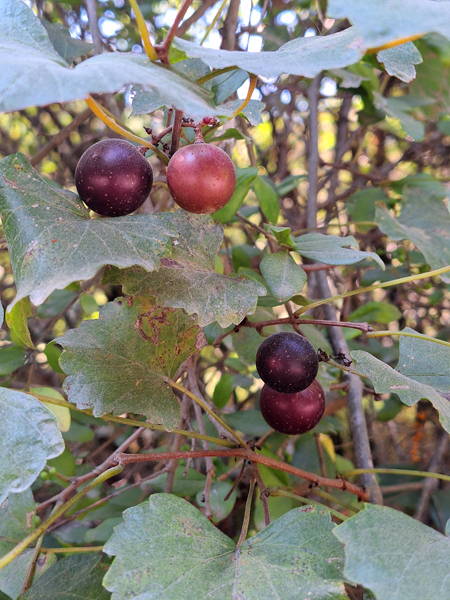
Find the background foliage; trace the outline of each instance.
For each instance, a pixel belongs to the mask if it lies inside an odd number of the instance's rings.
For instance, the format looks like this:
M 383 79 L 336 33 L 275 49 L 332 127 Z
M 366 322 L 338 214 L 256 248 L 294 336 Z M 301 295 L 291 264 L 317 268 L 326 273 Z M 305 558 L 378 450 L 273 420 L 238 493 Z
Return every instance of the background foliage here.
M 450 257 L 448 195 L 450 176 L 450 4 L 425 0 L 231 1 L 145 0 L 139 6 L 160 60 L 148 60 L 139 28 L 137 4 L 116 0 L 77 2 L 0 0 L 0 216 L 0 404 L 3 457 L 0 474 L 0 599 L 114 598 L 204 598 L 425 599 L 448 598 L 450 498 L 448 457 L 449 407 Z M 294 329 L 305 334 L 323 358 L 318 377 L 327 393 L 326 415 L 313 431 L 292 438 L 270 430 L 258 410 L 261 383 L 253 361 L 264 335 Z M 136 215 L 101 219 L 89 212 L 75 193 L 74 172 L 81 154 L 98 140 L 121 135 L 144 147 L 156 178 L 150 197 Z M 191 215 L 175 207 L 164 177 L 169 153 L 193 139 L 193 129 L 171 127 L 181 112 L 188 118 L 217 117 L 218 123 L 203 127 L 204 138 L 228 151 L 236 167 L 237 185 L 230 203 L 212 216 Z

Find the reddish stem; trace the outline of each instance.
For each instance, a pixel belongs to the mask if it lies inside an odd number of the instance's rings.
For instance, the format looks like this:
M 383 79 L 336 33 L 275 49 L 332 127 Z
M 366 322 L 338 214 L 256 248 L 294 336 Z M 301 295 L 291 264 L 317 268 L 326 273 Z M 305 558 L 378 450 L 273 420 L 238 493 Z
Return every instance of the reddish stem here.
M 170 46 L 175 36 L 179 26 L 185 15 L 193 0 L 184 0 L 184 1 L 178 12 L 172 25 L 167 35 L 162 44 L 155 46 L 156 51 L 157 50 L 159 58 L 162 62 L 166 64 L 170 64 L 168 57 Z
M 373 328 L 367 323 L 355 323 L 338 321 L 334 321 L 315 319 L 299 319 L 294 315 L 289 316 L 289 317 L 263 321 L 250 321 L 246 318 L 229 332 L 222 334 L 215 339 L 212 345 L 214 346 L 218 346 L 224 338 L 231 334 L 237 332 L 241 327 L 254 328 L 260 333 L 263 328 L 276 325 L 287 324 L 291 324 L 292 326 L 305 325 L 318 325 L 338 327 L 344 327 L 357 329 L 365 333 L 373 331 Z
M 269 457 L 241 448 L 227 450 L 189 451 L 169 452 L 145 454 L 130 454 L 116 453 L 110 465 L 118 464 L 125 465 L 138 462 L 157 461 L 163 461 L 175 459 L 187 459 L 213 457 L 238 457 L 251 462 L 259 463 L 274 469 L 283 471 L 306 480 L 317 486 L 323 486 L 347 491 L 357 496 L 360 501 L 368 501 L 368 497 L 364 489 L 343 479 L 329 479 L 303 470 Z

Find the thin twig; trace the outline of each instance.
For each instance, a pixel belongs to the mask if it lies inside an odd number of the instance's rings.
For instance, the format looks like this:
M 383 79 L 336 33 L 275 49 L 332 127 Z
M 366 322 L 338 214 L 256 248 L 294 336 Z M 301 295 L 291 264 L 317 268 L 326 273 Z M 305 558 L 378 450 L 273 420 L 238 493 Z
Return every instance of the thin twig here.
M 326 508 L 330 513 L 332 515 L 337 518 L 341 521 L 346 521 L 347 517 L 341 513 L 322 504 L 309 498 L 303 497 L 288 491 L 283 490 L 279 489 L 275 489 L 269 488 L 268 491 L 270 496 L 280 496 L 290 498 L 305 504 L 308 504 L 318 506 L 321 508 Z
M 48 506 L 56 502 L 63 501 L 81 485 L 86 482 L 99 476 L 110 468 L 113 457 L 117 453 L 123 453 L 134 441 L 138 439 L 144 430 L 142 427 L 137 429 L 121 444 L 117 450 L 102 463 L 90 472 L 86 474 L 73 479 L 71 484 L 66 488 L 51 498 L 43 502 L 36 507 L 36 512 L 41 511 Z
M 438 487 L 438 480 L 436 479 L 430 478 L 425 480 L 419 500 L 415 510 L 414 517 L 415 518 L 420 521 L 425 522 L 428 515 L 429 500 L 433 492 Z M 444 430 L 438 443 L 433 457 L 430 463 L 428 470 L 434 473 L 439 467 L 439 465 L 448 447 L 449 434 Z
M 308 192 L 307 213 L 306 222 L 308 227 L 317 227 L 317 204 L 318 182 L 318 167 L 319 163 L 318 142 L 318 107 L 319 93 L 321 78 L 319 73 L 313 80 L 308 89 L 309 111 L 309 147 L 308 166 L 309 174 L 308 178 L 309 184 Z
M 255 479 L 252 475 L 250 482 L 249 490 L 246 502 L 244 513 L 244 517 L 240 535 L 238 541 L 236 545 L 237 548 L 244 542 L 247 536 L 250 520 L 251 512 L 255 483 Z
M 173 120 L 170 156 L 172 156 L 178 150 L 180 139 L 182 128 L 182 122 L 183 112 L 175 109 L 174 122 Z
M 60 144 L 75 130 L 93 114 L 90 108 L 86 108 L 83 112 L 74 117 L 70 124 L 62 129 L 37 152 L 30 160 L 30 164 L 35 167 L 57 146 Z
M 191 399 L 198 403 L 206 412 L 230 434 L 232 435 L 239 445 L 245 448 L 249 448 L 245 441 L 240 438 L 233 429 L 226 424 L 222 420 L 219 416 L 215 414 L 212 408 L 207 404 L 205 400 L 198 396 L 194 394 L 179 384 L 167 378 L 167 383 L 174 388 L 184 393 L 191 397 Z
M 182 36 L 189 30 L 190 26 L 199 20 L 206 12 L 210 8 L 215 4 L 215 0 L 204 0 L 201 6 L 188 18 L 184 20 L 182 24 L 178 27 L 177 34 L 178 38 Z
M 46 324 L 39 337 L 35 344 L 36 346 L 44 339 L 47 332 L 52 330 L 54 326 L 77 301 L 82 294 L 93 286 L 98 284 L 103 276 L 104 271 L 106 267 L 102 267 L 96 274 L 96 275 L 82 284 L 72 300 L 54 317 Z
M 357 465 L 373 467 L 373 463 L 370 446 L 362 399 L 363 395 L 361 379 L 353 374 L 348 374 L 348 403 L 351 429 L 355 455 Z M 317 183 L 319 160 L 318 133 L 318 106 L 320 79 L 320 75 L 315 78 L 308 91 L 309 105 L 309 124 L 310 128 L 309 151 L 309 173 L 308 177 L 309 183 L 307 213 L 307 227 L 317 227 L 317 198 L 318 188 Z M 334 326 L 329 328 L 329 334 L 335 353 L 343 352 L 349 357 L 349 349 L 341 327 Z M 375 476 L 371 474 L 365 474 L 361 481 L 368 491 L 368 497 L 372 503 L 382 504 L 382 497 Z M 331 295 L 326 272 L 320 271 L 314 274 L 314 281 L 322 298 L 326 298 Z M 331 321 L 337 321 L 337 315 L 333 305 L 327 304 L 324 310 L 327 319 Z M 319 304 L 313 303 L 310 307 L 304 308 L 303 313 Z M 298 316 L 300 310 L 293 314 Z
M 86 0 L 86 8 L 88 15 L 89 22 L 92 38 L 94 45 L 94 54 L 98 55 L 102 53 L 102 40 L 98 24 L 97 5 L 96 0 Z
M 20 592 L 21 595 L 25 593 L 31 585 L 34 577 L 36 567 L 36 563 L 38 559 L 41 549 L 42 544 L 44 537 L 44 532 L 38 539 L 36 543 L 31 561 L 28 567 L 25 579 Z
M 162 44 L 155 47 L 158 53 L 160 60 L 166 64 L 169 64 L 168 56 L 169 52 L 170 46 L 177 32 L 179 26 L 183 18 L 191 4 L 192 4 L 193 0 L 184 0 L 176 16 L 174 21 L 167 34 Z
M 270 516 L 268 500 L 268 489 L 263 480 L 260 474 L 259 469 L 256 463 L 252 461 L 251 466 L 251 471 L 256 482 L 257 482 L 260 492 L 260 500 L 262 501 L 264 514 L 265 526 L 269 525 L 271 521 Z
M 82 509 L 62 521 L 57 522 L 46 530 L 48 533 L 65 525 L 68 523 L 78 519 L 82 516 L 103 505 L 113 498 L 114 498 L 131 489 L 138 487 L 155 478 L 166 473 L 169 467 L 165 466 L 164 468 L 155 472 L 139 481 L 124 487 L 117 491 L 112 493 Z
M 168 473 L 164 488 L 164 493 L 172 493 L 173 486 L 175 479 L 175 474 L 178 464 L 178 460 L 174 459 L 169 462 L 168 467 Z M 183 429 L 187 419 L 188 413 L 191 403 L 191 399 L 187 395 L 183 395 L 181 406 L 181 411 L 178 429 L 182 430 Z M 180 450 L 184 435 L 178 433 L 174 435 L 172 446 L 172 451 L 175 452 Z
M 119 465 L 107 470 L 97 477 L 79 492 L 69 500 L 54 510 L 49 518 L 38 526 L 33 532 L 20 542 L 5 555 L 0 560 L 0 570 L 9 564 L 22 553 L 25 549 L 42 535 L 55 521 L 72 507 L 95 487 L 108 479 L 121 473 L 124 468 Z
M 169 452 L 145 454 L 122 454 L 118 452 L 110 464 L 120 464 L 125 465 L 138 462 L 159 461 L 169 460 L 173 458 L 180 459 L 214 457 L 238 457 L 251 462 L 253 461 L 266 466 L 289 473 L 295 476 L 305 479 L 315 485 L 319 486 L 323 486 L 347 491 L 357 496 L 359 500 L 368 501 L 368 496 L 364 489 L 356 485 L 342 479 L 327 479 L 316 474 L 308 472 L 283 462 L 243 448 L 219 450 L 215 449 L 207 451 L 200 450 L 196 451 L 182 451 L 175 453 Z
M 373 461 L 370 446 L 366 420 L 362 400 L 363 395 L 362 380 L 356 374 L 348 373 L 347 378 L 348 384 L 347 393 L 351 431 L 354 448 L 355 457 L 358 468 L 373 468 Z M 375 475 L 366 473 L 360 477 L 362 483 L 368 491 L 368 496 L 371 502 L 375 504 L 382 504 L 382 496 Z M 349 357 L 349 349 L 341 328 L 335 327 L 330 327 L 329 333 L 333 347 L 336 352 L 342 352 Z M 316 274 L 319 290 L 322 297 L 330 296 L 330 290 L 325 272 L 321 272 Z M 331 320 L 336 320 L 336 311 L 332 305 L 328 304 L 324 306 L 325 316 Z
M 210 489 L 215 470 L 213 462 L 211 457 L 206 457 L 205 461 L 206 465 L 206 475 L 207 475 L 203 494 L 205 505 L 205 516 L 209 519 L 212 515 L 210 501 Z M 189 385 L 192 391 L 192 387 L 198 390 L 196 379 L 194 359 L 192 357 L 188 360 L 187 373 Z M 197 426 L 200 432 L 204 435 L 206 435 L 206 431 L 201 408 L 199 404 L 194 401 L 194 409 L 197 421 Z M 207 451 L 210 449 L 209 444 L 206 440 L 202 440 L 202 445 L 204 450 Z
M 239 331 L 242 327 L 253 328 L 261 333 L 263 328 L 283 324 L 289 324 L 293 326 L 304 325 L 320 325 L 330 327 L 340 327 L 356 329 L 366 333 L 373 331 L 373 328 L 367 323 L 355 323 L 332 320 L 310 319 L 300 319 L 293 314 L 292 316 L 282 318 L 264 321 L 251 321 L 246 318 L 231 330 L 219 336 L 213 341 L 212 345 L 218 347 L 223 339 L 228 336 Z

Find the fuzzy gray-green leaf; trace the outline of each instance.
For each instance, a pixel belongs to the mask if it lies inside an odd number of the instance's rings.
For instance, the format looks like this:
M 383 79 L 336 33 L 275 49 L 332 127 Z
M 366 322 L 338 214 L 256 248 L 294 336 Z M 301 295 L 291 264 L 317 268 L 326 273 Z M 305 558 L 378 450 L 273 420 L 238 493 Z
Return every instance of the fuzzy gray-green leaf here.
M 109 303 L 102 309 L 98 320 L 84 321 L 78 329 L 72 330 L 57 340 L 65 350 L 60 359 L 61 366 L 68 375 L 65 384 L 69 399 L 81 408 L 93 408 L 95 417 L 111 412 L 118 414 L 130 412 L 145 415 L 152 423 L 164 425 L 168 429 L 176 428 L 179 418 L 179 405 L 165 379 L 173 377 L 184 360 L 201 349 L 207 343 L 195 320 L 183 311 L 155 305 L 153 298 L 139 297 L 130 302 L 122 299 Z
M 309 507 L 294 509 L 236 548 L 234 542 L 220 531 L 194 507 L 181 498 L 165 494 L 154 494 L 149 501 L 124 512 L 125 522 L 117 527 L 114 534 L 104 547 L 105 552 L 116 557 L 104 581 L 105 587 L 113 592 L 112 600 L 150 600 L 158 597 L 167 600 L 189 600 L 193 598 L 210 598 L 216 600 L 273 600 L 281 598 L 313 598 L 317 600 L 344 600 L 346 596 L 342 580 L 343 550 L 331 533 L 334 526 L 327 511 Z
M 25 156 L 19 153 L 3 159 L 0 163 L 0 210 L 14 274 L 17 293 L 13 304 L 28 296 L 35 305 L 41 304 L 56 289 L 64 289 L 70 282 L 92 278 L 101 266 L 111 264 L 123 267 L 137 264 L 150 271 L 159 267 L 159 260 L 170 253 L 170 239 L 177 234 L 170 224 L 158 216 L 148 215 L 136 215 L 113 218 L 89 218 L 89 213 L 76 195 L 49 185 L 31 166 Z

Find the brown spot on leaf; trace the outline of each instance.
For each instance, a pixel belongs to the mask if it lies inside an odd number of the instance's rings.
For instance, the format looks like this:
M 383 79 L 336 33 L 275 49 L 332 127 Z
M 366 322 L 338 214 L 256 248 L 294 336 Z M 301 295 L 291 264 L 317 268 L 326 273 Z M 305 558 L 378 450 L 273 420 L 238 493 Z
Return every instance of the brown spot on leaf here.
M 197 335 L 195 345 L 196 349 L 199 351 L 208 344 L 206 337 L 203 332 L 204 331 L 200 330 Z
M 149 311 L 140 315 L 135 322 L 135 327 L 140 336 L 158 346 L 159 340 L 159 329 L 157 325 L 160 324 L 171 325 L 171 322 L 167 320 L 167 315 L 169 312 L 173 313 L 174 309 L 159 306 L 155 306 Z M 151 329 L 154 335 L 149 335 L 144 332 L 144 326 L 146 330 Z M 156 315 L 157 311 L 161 311 L 160 316 Z
M 162 258 L 160 262 L 162 266 L 167 267 L 174 268 L 178 268 L 183 269 L 184 267 L 174 260 L 170 258 Z

